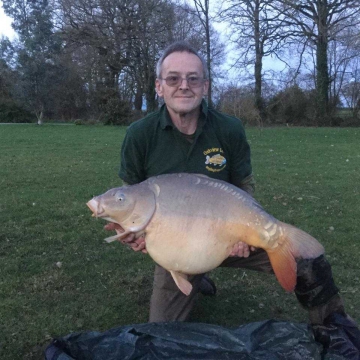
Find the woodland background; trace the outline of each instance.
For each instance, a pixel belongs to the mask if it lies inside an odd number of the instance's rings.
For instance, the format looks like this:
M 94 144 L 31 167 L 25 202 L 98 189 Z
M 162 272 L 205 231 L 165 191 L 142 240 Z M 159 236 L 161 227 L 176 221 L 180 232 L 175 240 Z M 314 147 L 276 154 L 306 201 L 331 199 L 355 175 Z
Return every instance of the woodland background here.
M 161 0 L 2 0 L 5 13 L 13 19 L 12 26 L 18 35 L 12 40 L 2 36 L 0 43 L 0 122 L 74 122 L 79 125 L 96 123 L 126 125 L 159 107 L 159 101 L 154 90 L 155 65 L 163 49 L 174 40 L 186 40 L 202 53 L 209 67 L 211 84 L 207 101 L 216 108 L 240 118 L 247 125 L 359 126 L 360 88 L 360 0 L 262 0 L 224 1 L 196 0 L 181 1 Z

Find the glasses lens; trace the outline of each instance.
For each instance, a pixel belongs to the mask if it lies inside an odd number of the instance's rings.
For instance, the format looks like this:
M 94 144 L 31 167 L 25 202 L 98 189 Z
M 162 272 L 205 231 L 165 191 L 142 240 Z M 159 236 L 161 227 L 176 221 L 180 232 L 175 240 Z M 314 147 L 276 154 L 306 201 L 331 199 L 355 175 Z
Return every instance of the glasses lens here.
M 201 85 L 201 81 L 203 80 L 198 77 L 194 76 L 191 76 L 187 78 L 187 83 L 188 81 L 189 86 L 193 87 L 197 87 Z
M 167 85 L 173 87 L 179 86 L 183 80 L 184 79 L 179 76 L 175 75 L 171 76 L 169 76 L 164 79 L 165 80 Z M 190 76 L 185 79 L 190 87 L 198 87 L 202 85 L 203 79 L 199 77 L 195 76 Z
M 165 80 L 168 86 L 175 86 L 180 85 L 178 84 L 182 81 L 181 80 L 180 76 L 168 76 Z

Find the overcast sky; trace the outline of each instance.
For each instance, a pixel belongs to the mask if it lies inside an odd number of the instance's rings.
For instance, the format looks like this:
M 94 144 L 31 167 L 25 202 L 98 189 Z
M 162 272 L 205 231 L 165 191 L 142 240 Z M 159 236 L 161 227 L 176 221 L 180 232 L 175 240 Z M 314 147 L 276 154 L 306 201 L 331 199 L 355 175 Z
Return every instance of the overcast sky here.
M 12 39 L 14 35 L 14 32 L 12 28 L 11 27 L 11 19 L 7 17 L 4 13 L 2 6 L 2 1 L 0 0 L 0 36 L 4 35 Z

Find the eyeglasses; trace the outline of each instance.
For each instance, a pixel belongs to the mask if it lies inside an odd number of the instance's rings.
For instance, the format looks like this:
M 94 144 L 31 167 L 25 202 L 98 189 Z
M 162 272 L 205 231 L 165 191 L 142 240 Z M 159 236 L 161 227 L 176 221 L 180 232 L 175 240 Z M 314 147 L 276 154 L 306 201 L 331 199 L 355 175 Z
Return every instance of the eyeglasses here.
M 158 78 L 161 80 L 165 80 L 166 84 L 171 87 L 176 87 L 182 84 L 182 81 L 186 79 L 188 86 L 193 87 L 201 87 L 204 82 L 206 80 L 197 76 L 189 76 L 185 78 L 183 78 L 177 75 L 172 75 L 165 78 Z

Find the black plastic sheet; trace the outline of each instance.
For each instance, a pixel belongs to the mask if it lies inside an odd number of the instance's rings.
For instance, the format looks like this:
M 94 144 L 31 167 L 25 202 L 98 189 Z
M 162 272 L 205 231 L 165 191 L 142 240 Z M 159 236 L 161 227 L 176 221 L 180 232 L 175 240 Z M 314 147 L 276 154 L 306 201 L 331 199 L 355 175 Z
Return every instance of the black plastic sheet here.
M 149 323 L 124 326 L 101 332 L 95 331 L 71 334 L 53 341 L 45 351 L 45 360 L 136 360 L 185 359 L 200 359 L 265 360 L 342 360 L 344 357 L 329 353 L 322 355 L 322 346 L 315 342 L 311 328 L 305 324 L 268 320 L 266 321 L 250 323 L 234 329 L 230 329 L 210 324 L 173 322 L 169 323 Z

